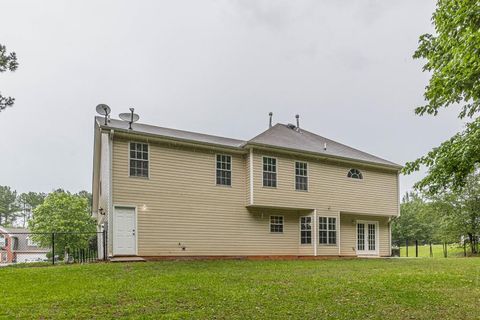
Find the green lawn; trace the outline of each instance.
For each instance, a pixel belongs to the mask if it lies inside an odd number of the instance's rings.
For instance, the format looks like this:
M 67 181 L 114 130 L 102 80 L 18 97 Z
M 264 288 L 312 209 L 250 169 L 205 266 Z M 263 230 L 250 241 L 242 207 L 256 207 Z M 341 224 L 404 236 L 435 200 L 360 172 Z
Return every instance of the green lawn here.
M 47 267 L 18 268 L 14 267 L 0 268 L 0 319 L 24 318 L 45 319 L 56 318 L 79 319 L 127 318 L 142 319 L 438 319 L 478 319 L 480 315 L 480 258 L 434 259 L 401 259 L 377 259 L 293 261 L 173 261 L 126 264 L 101 263 L 97 264 Z

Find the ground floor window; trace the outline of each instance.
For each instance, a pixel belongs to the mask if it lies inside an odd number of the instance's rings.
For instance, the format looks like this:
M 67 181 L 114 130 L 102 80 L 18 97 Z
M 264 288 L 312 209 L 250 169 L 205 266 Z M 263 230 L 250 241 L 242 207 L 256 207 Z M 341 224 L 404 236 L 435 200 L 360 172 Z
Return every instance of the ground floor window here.
M 300 231 L 301 235 L 300 238 L 301 244 L 311 244 L 312 242 L 312 218 L 307 216 L 308 217 L 301 217 L 300 220 Z
M 337 241 L 336 221 L 336 217 L 319 217 L 319 243 L 322 244 L 336 245 Z
M 283 220 L 283 216 L 270 216 L 270 232 L 273 233 L 283 233 L 283 226 L 284 222 Z

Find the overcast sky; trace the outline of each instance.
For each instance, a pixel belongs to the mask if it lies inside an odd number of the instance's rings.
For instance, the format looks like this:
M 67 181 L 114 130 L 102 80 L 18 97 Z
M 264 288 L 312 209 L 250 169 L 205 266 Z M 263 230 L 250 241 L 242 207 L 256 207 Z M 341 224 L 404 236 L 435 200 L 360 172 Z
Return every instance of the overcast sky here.
M 423 90 L 430 76 L 421 72 L 422 62 L 411 59 L 420 34 L 433 31 L 430 20 L 435 0 L 267 1 L 260 0 L 172 1 L 1 1 L 0 42 L 17 53 L 20 65 L 17 72 L 0 74 L 0 92 L 17 98 L 14 107 L 0 113 L 0 185 L 8 185 L 20 191 L 49 191 L 60 187 L 72 191 L 91 190 L 93 135 L 93 119 L 97 103 L 107 103 L 116 117 L 133 105 L 144 123 L 248 140 L 268 127 L 268 112 L 274 112 L 274 122 L 294 122 L 295 113 L 301 114 L 301 126 L 308 130 L 400 164 L 418 157 L 448 138 L 464 125 L 456 117 L 456 110 L 444 111 L 436 118 L 415 116 L 413 109 L 423 101 Z M 411 188 L 421 174 L 401 178 L 401 193 Z

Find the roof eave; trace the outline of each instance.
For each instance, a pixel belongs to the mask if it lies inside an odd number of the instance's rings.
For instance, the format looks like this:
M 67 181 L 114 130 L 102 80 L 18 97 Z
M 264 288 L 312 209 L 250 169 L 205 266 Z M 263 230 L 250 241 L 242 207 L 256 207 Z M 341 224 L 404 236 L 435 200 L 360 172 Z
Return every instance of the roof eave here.
M 324 158 L 338 160 L 346 162 L 362 164 L 376 167 L 381 168 L 399 171 L 404 167 L 395 163 L 391 165 L 351 158 L 338 156 L 327 154 L 315 152 L 276 146 L 254 142 L 247 142 L 244 146 L 244 148 L 254 147 L 258 147 L 273 150 L 271 151 L 280 150 L 285 151 L 291 153 L 302 155 L 307 155 Z
M 126 134 L 142 136 L 154 138 L 162 141 L 169 142 L 179 143 L 185 145 L 191 146 L 195 146 L 199 145 L 208 148 L 217 149 L 224 149 L 233 151 L 237 153 L 242 153 L 242 154 L 246 152 L 242 146 L 243 144 L 237 146 L 233 146 L 218 144 L 211 143 L 190 139 L 184 139 L 167 136 L 162 135 L 143 132 L 133 130 L 117 128 L 112 127 L 99 124 L 100 128 L 103 130 L 114 130 L 117 134 L 118 132 Z

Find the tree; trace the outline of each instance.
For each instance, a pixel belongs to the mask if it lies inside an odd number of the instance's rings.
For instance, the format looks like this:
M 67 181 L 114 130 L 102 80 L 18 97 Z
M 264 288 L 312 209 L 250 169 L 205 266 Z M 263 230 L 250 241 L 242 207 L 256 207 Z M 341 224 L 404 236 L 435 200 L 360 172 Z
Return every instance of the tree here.
M 393 221 L 392 228 L 392 239 L 399 242 L 403 243 L 407 240 L 413 241 L 414 240 L 433 241 L 437 240 L 436 231 L 438 228 L 438 219 L 434 219 L 436 213 L 433 209 L 431 204 L 427 202 L 417 193 L 407 193 L 403 199 L 400 208 L 401 212 L 400 216 Z
M 7 71 L 11 71 L 11 72 L 15 71 L 18 67 L 17 57 L 15 52 L 7 53 L 6 47 L 0 43 L 0 73 Z M 11 97 L 4 97 L 0 92 L 0 112 L 6 108 L 13 105 L 15 99 Z
M 67 249 L 82 249 L 88 246 L 89 241 L 96 229 L 96 223 L 92 218 L 88 208 L 88 202 L 86 198 L 78 195 L 74 195 L 67 192 L 53 192 L 46 197 L 44 202 L 35 209 L 32 220 L 30 222 L 30 228 L 32 232 L 41 233 L 59 233 L 55 239 L 55 250 L 61 257 Z M 34 241 L 38 242 L 42 246 L 51 247 L 51 234 L 38 234 L 33 236 Z
M 427 34 L 420 36 L 419 46 L 414 55 L 414 59 L 427 59 L 423 70 L 433 73 L 424 93 L 426 104 L 415 109 L 418 115 L 430 114 L 437 115 L 440 109 L 460 105 L 459 119 L 471 119 L 464 130 L 432 150 L 426 155 L 412 162 L 407 163 L 403 172 L 408 174 L 419 170 L 422 165 L 426 166 L 428 170 L 426 177 L 416 184 L 416 188 L 432 195 L 448 190 L 460 190 L 466 183 L 467 177 L 479 167 L 480 161 L 480 119 L 478 115 L 480 108 L 480 12 L 477 0 L 438 0 L 436 10 L 433 15 L 432 19 L 435 29 L 435 35 Z
M 17 197 L 17 193 L 15 190 L 11 190 L 9 186 L 0 186 L 0 225 L 7 226 L 12 224 L 16 218 L 18 213 L 18 207 L 16 203 Z
M 464 187 L 461 192 L 451 191 L 432 198 L 436 210 L 441 214 L 442 222 L 439 229 L 439 233 L 443 234 L 449 240 L 459 241 L 462 236 L 468 238 L 471 248 L 472 253 L 477 253 L 477 241 L 480 234 L 480 173 L 475 173 L 468 176 Z
M 87 191 L 83 190 L 79 192 L 76 194 L 87 199 L 88 202 L 89 212 L 91 212 L 92 205 L 93 203 L 93 199 L 92 194 Z
M 25 227 L 28 222 L 32 217 L 32 212 L 38 205 L 42 204 L 47 194 L 43 193 L 29 192 L 27 193 L 23 193 L 18 196 L 18 203 L 23 215 L 23 227 Z

